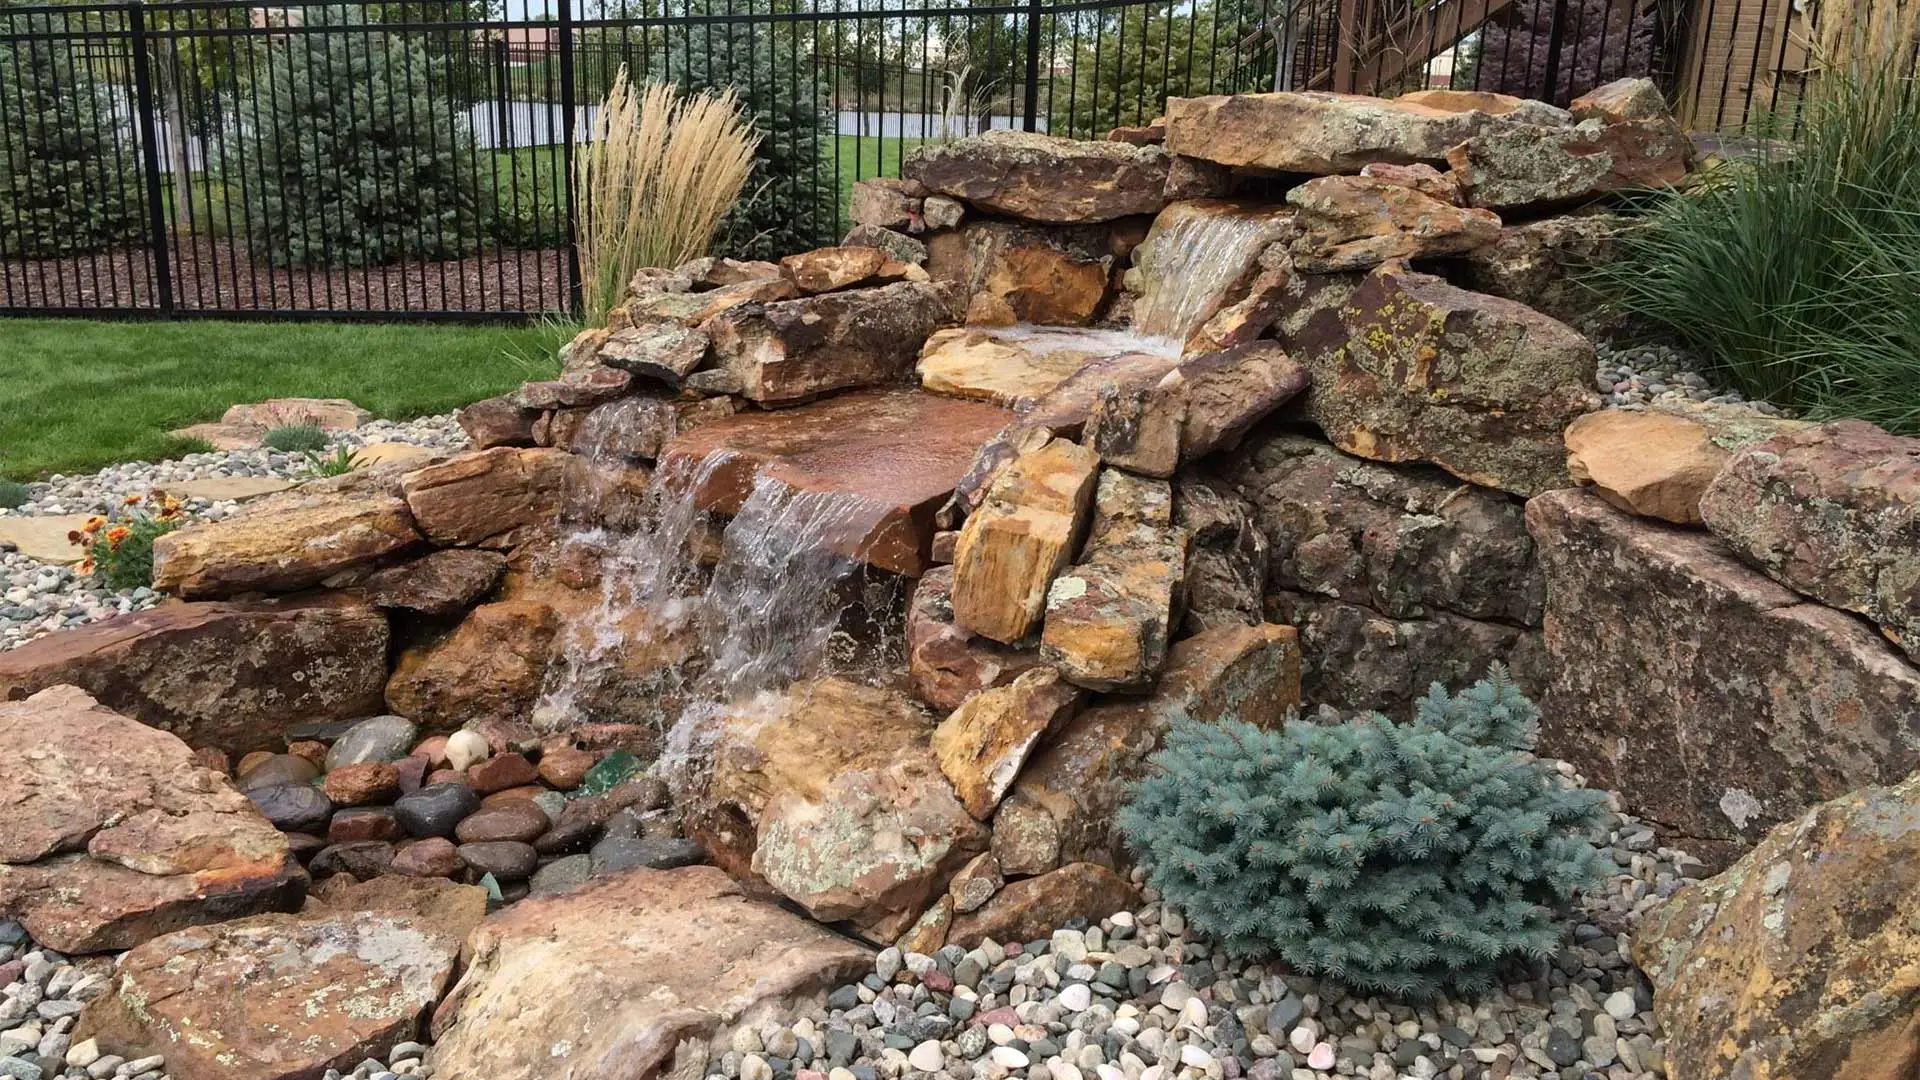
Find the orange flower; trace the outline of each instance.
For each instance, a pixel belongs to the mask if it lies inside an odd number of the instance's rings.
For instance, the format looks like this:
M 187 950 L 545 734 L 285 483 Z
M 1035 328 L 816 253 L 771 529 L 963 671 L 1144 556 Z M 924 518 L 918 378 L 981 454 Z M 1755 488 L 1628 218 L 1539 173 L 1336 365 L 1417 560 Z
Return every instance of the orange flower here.
M 117 546 L 131 535 L 131 530 L 124 526 L 116 526 L 106 531 L 105 535 L 110 545 Z
M 89 518 L 87 522 L 82 526 L 82 531 L 90 533 L 96 532 L 107 524 L 107 518 L 97 515 Z
M 139 504 L 143 501 L 143 496 L 135 494 L 126 497 L 123 501 L 123 506 L 135 506 Z

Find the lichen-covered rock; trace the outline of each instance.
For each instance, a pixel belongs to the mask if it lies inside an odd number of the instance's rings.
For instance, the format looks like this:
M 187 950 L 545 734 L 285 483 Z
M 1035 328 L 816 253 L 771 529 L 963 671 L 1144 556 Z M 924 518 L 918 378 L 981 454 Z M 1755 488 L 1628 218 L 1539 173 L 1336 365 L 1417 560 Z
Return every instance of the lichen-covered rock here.
M 924 230 L 923 205 L 928 190 L 916 181 L 885 177 L 874 177 L 857 181 L 853 186 L 849 204 L 849 218 L 857 226 L 917 233 Z
M 798 294 L 793 284 L 777 272 L 771 277 L 751 277 L 710 290 L 696 292 L 687 290 L 654 292 L 630 299 L 625 307 L 629 320 L 636 325 L 656 320 L 676 320 L 688 326 L 698 327 L 721 314 L 743 305 L 773 303 L 794 298 Z
M 1579 417 L 1565 431 L 1570 475 L 1614 505 L 1640 515 L 1688 525 L 1702 524 L 1701 498 L 1736 450 L 1784 432 L 1805 428 L 1807 423 L 1770 417 L 1743 406 L 1688 403 L 1681 405 L 1661 403 L 1648 410 L 1609 409 Z
M 660 319 L 631 326 L 613 333 L 599 350 L 598 357 L 602 364 L 676 387 L 706 361 L 710 342 L 705 332 L 672 320 Z
M 147 942 L 119 959 L 111 991 L 88 1007 L 74 1033 L 77 1040 L 95 1039 L 124 1057 L 164 1056 L 169 1074 L 185 1078 L 228 1077 L 238 1080 L 305 1080 L 331 1069 L 349 1069 L 370 1057 L 384 1061 L 396 1044 L 418 1038 L 425 1018 L 453 978 L 462 939 L 402 913 L 364 911 L 305 915 L 267 914 L 214 926 L 185 929 Z
M 1216 476 L 1245 500 L 1266 543 L 1266 610 L 1269 618 L 1300 627 L 1307 700 L 1348 710 L 1378 710 L 1400 716 L 1433 680 L 1460 686 L 1482 676 L 1489 661 L 1506 659 L 1523 633 L 1540 622 L 1543 587 L 1519 501 L 1501 493 L 1468 485 L 1432 467 L 1388 465 L 1348 456 L 1316 439 L 1285 433 L 1264 434 L 1211 467 Z
M 1026 220 L 1053 223 L 1085 223 L 1109 221 L 1130 215 L 1156 213 L 1164 204 L 1169 157 L 1157 147 L 1108 142 L 1082 142 L 1026 132 L 992 131 L 976 137 L 916 148 L 902 163 L 902 177 L 923 184 L 928 190 L 956 198 L 988 211 Z
M 1764 442 L 1754 442 L 1735 452 L 1699 502 L 1707 526 L 1745 560 L 1796 592 L 1872 619 L 1910 658 L 1920 662 L 1920 440 L 1895 436 L 1863 421 L 1844 421 L 1817 426 L 1795 425 Z
M 1450 173 L 1443 173 L 1425 163 L 1403 164 L 1377 162 L 1364 166 L 1359 173 L 1360 177 L 1384 183 L 1410 188 L 1428 197 L 1450 205 L 1459 206 L 1463 199 L 1456 180 Z
M 1920 723 L 1920 674 L 1872 630 L 1849 615 L 1810 603 L 1734 559 L 1711 536 L 1624 514 L 1590 493 L 1558 490 L 1531 500 L 1526 514 L 1547 582 L 1543 641 L 1552 674 L 1543 701 L 1542 750 L 1575 763 L 1595 785 L 1617 790 L 1679 845 L 1714 865 L 1724 865 L 1774 824 L 1861 785 L 1897 781 L 1920 764 L 1911 733 Z
M 385 689 L 387 708 L 430 729 L 453 730 L 480 720 L 526 721 L 531 715 L 559 629 L 559 618 L 551 606 L 536 600 L 510 599 L 477 606 L 446 636 L 408 649 L 400 655 Z
M 1470 206 L 1497 210 L 1565 205 L 1621 189 L 1671 186 L 1686 177 L 1693 145 L 1684 131 L 1670 121 L 1626 121 L 1611 124 L 1591 119 L 1566 130 L 1513 127 L 1481 133 L 1450 150 L 1446 156 Z
M 1468 251 L 1446 270 L 1451 279 L 1466 288 L 1522 303 L 1564 323 L 1583 325 L 1595 314 L 1598 297 L 1580 279 L 1581 273 L 1613 261 L 1620 253 L 1619 235 L 1625 221 L 1615 214 L 1587 214 L 1576 216 L 1559 216 L 1503 227 L 1494 241 Z
M 921 701 L 942 712 L 952 712 L 972 696 L 989 688 L 1006 685 L 1039 662 L 1036 650 L 1014 648 L 968 632 L 955 625 L 951 600 L 953 573 L 951 565 L 931 568 L 916 584 L 907 613 L 905 631 L 909 670 L 914 693 Z
M 1920 1072 L 1920 1042 L 1915 1039 L 1915 1016 L 1920 1013 L 1920 984 L 1912 976 L 1920 957 L 1920 776 L 1889 787 L 1871 787 L 1836 798 L 1774 828 L 1759 845 L 1722 874 L 1684 889 L 1648 915 L 1633 939 L 1633 956 L 1653 985 L 1655 1013 L 1666 1039 L 1666 1070 L 1673 1077 L 1821 1077 L 1836 1080 L 1896 1080 Z
M 1299 331 L 1281 339 L 1313 375 L 1305 411 L 1340 449 L 1379 461 L 1429 461 L 1472 483 L 1527 495 L 1568 485 L 1562 431 L 1574 418 L 1597 407 L 1598 399 L 1589 387 L 1594 368 L 1592 345 L 1569 327 L 1514 302 L 1467 292 L 1436 278 L 1387 264 L 1372 272 L 1343 305 L 1317 310 Z
M 865 285 L 926 278 L 925 272 L 913 264 L 891 258 L 882 249 L 861 245 L 822 248 L 784 257 L 780 263 L 782 271 L 801 293 L 812 295 Z
M 1183 359 L 1175 370 L 1156 382 L 1111 383 L 1102 387 L 1089 419 L 1085 441 L 1109 464 L 1147 476 L 1170 478 L 1179 468 L 1236 443 L 1254 424 L 1308 388 L 1308 370 L 1274 343 L 1261 341 Z
M 866 225 L 857 225 L 851 228 L 841 241 L 842 246 L 865 246 L 878 248 L 901 262 L 918 265 L 926 263 L 929 255 L 927 245 L 920 240 L 895 230 Z
M 969 698 L 934 730 L 931 743 L 936 758 L 963 805 L 976 820 L 987 821 L 1041 737 L 1065 722 L 1084 698 L 1084 692 L 1062 680 L 1054 668 L 1034 667 L 1004 686 L 983 690 Z
M 1183 593 L 1186 602 L 1181 631 L 1189 635 L 1220 626 L 1259 624 L 1263 619 L 1268 553 L 1267 539 L 1256 525 L 1253 506 L 1224 482 L 1203 474 L 1183 473 L 1175 485 L 1173 521 L 1187 531 L 1190 539 Z
M 1063 439 L 1056 439 L 1019 456 L 995 479 L 985 502 L 968 518 L 956 545 L 951 601 L 957 626 L 1008 645 L 1022 640 L 1038 624 L 1052 580 L 1071 559 L 1089 515 L 1100 460 L 1092 451 Z
M 1354 173 L 1371 163 L 1443 163 L 1449 149 L 1486 130 L 1513 125 L 1516 121 L 1474 106 L 1496 105 L 1514 111 L 1499 95 L 1486 95 L 1478 102 L 1437 98 L 1432 105 L 1408 98 L 1382 99 L 1322 92 L 1304 91 L 1168 99 L 1166 147 L 1170 152 L 1238 168 L 1323 175 Z
M 959 290 L 945 283 L 904 281 L 885 286 L 733 308 L 706 325 L 719 363 L 740 377 L 742 396 L 762 405 L 792 404 L 829 391 L 893 382 L 911 367 L 928 335 L 958 321 Z
M 18 700 L 54 685 L 69 684 L 83 688 L 107 706 L 197 747 L 214 747 L 231 754 L 284 749 L 289 730 L 306 723 L 348 720 L 381 713 L 389 635 L 388 619 L 372 607 L 342 596 L 298 600 L 170 604 L 52 635 L 0 654 L 0 700 Z
M 599 364 L 565 370 L 555 379 L 526 382 L 508 397 L 522 407 L 547 410 L 567 408 L 588 407 L 619 397 L 632 387 L 634 376 L 631 371 Z
M 532 530 L 558 520 L 560 499 L 580 461 L 575 456 L 557 449 L 501 447 L 468 454 L 409 473 L 402 479 L 406 502 L 421 533 L 439 546 L 511 547 Z
M 1497 239 L 1502 228 L 1499 218 L 1487 210 L 1462 208 L 1425 194 L 1411 186 L 1363 176 L 1330 176 L 1313 179 L 1290 190 L 1285 198 L 1298 212 L 1295 219 L 1303 232 L 1291 245 L 1295 265 L 1307 272 L 1335 272 L 1368 269 L 1391 259 L 1409 259 L 1455 254 L 1481 247 Z
M 345 487 L 331 484 L 315 485 L 316 490 L 296 489 L 255 502 L 228 519 L 190 524 L 155 540 L 153 587 L 189 599 L 212 599 L 250 592 L 288 592 L 310 587 L 339 572 L 367 565 L 419 544 L 421 538 L 406 502 L 385 486 L 372 483 Z
M 282 834 L 222 775 L 201 766 L 181 739 L 109 710 L 77 687 L 57 686 L 0 706 L 0 738 L 10 750 L 0 760 L 0 914 L 20 921 L 39 944 L 65 953 L 86 953 L 129 949 L 170 930 L 298 906 L 307 881 Z
M 708 1060 L 723 1054 L 735 1026 L 756 1026 L 768 1015 L 782 1015 L 873 969 L 872 953 L 846 938 L 772 905 L 749 900 L 725 874 L 708 866 L 663 871 L 632 868 L 559 895 L 522 901 L 486 921 L 471 940 L 471 965 L 433 1016 L 434 1046 L 427 1060 L 439 1077 L 545 1080 L 557 1074 L 580 1080 L 633 1080 L 642 1077 L 705 1075 Z
M 1041 659 L 1057 668 L 1069 682 L 1100 691 L 1137 690 L 1151 686 L 1161 670 L 1179 614 L 1188 538 L 1183 528 L 1146 522 L 1120 522 L 1094 534 L 1078 563 L 1060 572 L 1048 589 L 1041 641 Z

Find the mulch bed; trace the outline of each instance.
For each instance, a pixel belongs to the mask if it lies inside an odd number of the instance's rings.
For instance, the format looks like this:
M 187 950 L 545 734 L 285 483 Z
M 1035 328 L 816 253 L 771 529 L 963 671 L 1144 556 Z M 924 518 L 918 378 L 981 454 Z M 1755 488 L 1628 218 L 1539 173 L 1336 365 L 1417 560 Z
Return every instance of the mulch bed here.
M 409 260 L 385 266 L 341 269 L 280 269 L 252 261 L 242 243 L 216 236 L 177 237 L 169 250 L 174 302 L 177 310 L 219 311 L 446 312 L 513 313 L 565 310 L 565 255 L 563 249 L 488 251 L 457 260 L 425 262 Z M 158 306 L 151 249 L 142 247 L 53 259 L 0 261 L 0 309 L 72 308 L 156 310 Z

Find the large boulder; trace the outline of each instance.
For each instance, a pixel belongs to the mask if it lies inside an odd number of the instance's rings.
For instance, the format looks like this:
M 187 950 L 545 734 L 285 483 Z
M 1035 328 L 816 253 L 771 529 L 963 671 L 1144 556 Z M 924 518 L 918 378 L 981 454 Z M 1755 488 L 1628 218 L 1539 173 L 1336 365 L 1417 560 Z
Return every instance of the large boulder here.
M 1844 613 L 1810 603 L 1732 558 L 1711 536 L 1624 514 L 1588 492 L 1556 491 L 1531 500 L 1526 515 L 1547 583 L 1543 643 L 1552 674 L 1543 699 L 1542 750 L 1576 763 L 1595 785 L 1613 789 L 1691 852 L 1719 866 L 1760 839 L 1771 825 L 1858 786 L 1895 781 L 1920 765 L 1911 733 L 1920 723 L 1920 674 L 1870 628 Z
M 845 920 L 877 940 L 891 940 L 943 888 L 947 877 L 986 846 L 987 834 L 968 814 L 942 773 L 929 743 L 933 721 L 903 695 L 831 678 L 798 683 L 781 693 L 765 692 L 728 709 L 717 723 L 709 776 L 682 800 L 690 830 L 728 870 L 751 875 L 824 920 Z
M 1104 222 L 1131 215 L 1155 213 L 1165 205 L 1169 158 L 1160 148 L 1111 142 L 1083 142 L 1026 132 L 994 131 L 973 138 L 924 146 L 912 151 L 902 164 L 903 177 L 987 211 L 1036 222 L 1063 223 Z
M 1766 416 L 1742 405 L 1680 404 L 1659 403 L 1647 410 L 1605 410 L 1578 417 L 1565 431 L 1570 475 L 1611 503 L 1636 514 L 1688 525 L 1702 524 L 1701 499 L 1736 450 L 1779 434 L 1807 427 L 1805 423 Z
M 972 325 L 935 332 L 926 342 L 915 369 L 923 388 L 934 394 L 983 401 L 1013 409 L 1029 408 L 1094 359 L 1097 354 L 1077 333 L 985 328 Z
M 1092 531 L 1078 562 L 1057 575 L 1047 591 L 1040 657 L 1074 684 L 1101 691 L 1144 690 L 1158 677 L 1180 616 L 1189 537 L 1185 530 L 1171 524 L 1172 493 L 1167 482 L 1133 477 L 1111 469 L 1104 472 L 1099 483 Z
M 1275 343 L 1260 341 L 1185 358 L 1171 374 L 1153 383 L 1116 381 L 1102 388 L 1090 416 L 1085 440 L 1106 463 L 1146 476 L 1170 478 L 1179 467 L 1235 444 L 1254 424 L 1308 388 L 1308 371 Z
M 1845 421 L 1814 427 L 1802 425 L 1735 452 L 1701 499 L 1700 510 L 1708 527 L 1744 559 L 1798 593 L 1868 617 L 1913 660 L 1920 661 L 1920 440 L 1898 437 L 1862 421 Z
M 1411 259 L 1456 254 L 1489 244 L 1500 236 L 1501 221 L 1487 210 L 1458 207 L 1405 185 L 1363 176 L 1332 176 L 1313 179 L 1288 191 L 1286 201 L 1299 210 L 1295 219 L 1302 232 L 1291 244 L 1295 265 L 1304 271 L 1324 273 L 1368 269 L 1390 259 Z
M 1172 153 L 1238 168 L 1262 171 L 1326 175 L 1355 173 L 1370 163 L 1443 163 L 1450 149 L 1484 131 L 1514 125 L 1513 115 L 1536 116 L 1513 99 L 1490 94 L 1461 98 L 1413 99 L 1413 95 L 1384 99 L 1311 91 L 1170 98 L 1166 106 L 1166 149 Z
M 1107 867 L 1088 863 L 1072 863 L 1051 871 L 1006 885 L 975 911 L 955 917 L 945 942 L 969 949 L 990 938 L 1002 942 L 1021 942 L 1046 939 L 1057 929 L 1075 919 L 1095 921 L 1138 905 L 1139 895 L 1122 875 Z
M 0 916 L 18 919 L 41 945 L 71 954 L 128 949 L 173 930 L 268 911 L 298 908 L 307 882 L 282 835 L 220 773 L 206 769 L 182 740 L 111 711 L 74 686 L 58 686 L 0 707 L 0 738 L 10 750 L 0 760 Z
M 402 652 L 385 687 L 386 707 L 430 729 L 453 730 L 477 721 L 523 722 L 531 717 L 560 628 L 560 617 L 549 604 L 533 599 L 507 599 L 477 606 L 446 635 L 412 647 Z
M 376 572 L 358 586 L 361 597 L 380 609 L 409 611 L 439 617 L 459 615 L 492 591 L 507 571 L 507 557 L 501 553 L 476 549 L 443 549 L 411 561 Z
M 559 517 L 560 500 L 580 465 L 575 455 L 551 448 L 502 447 L 471 453 L 408 473 L 403 479 L 404 497 L 422 534 L 440 546 L 512 547 L 540 528 L 554 523 Z
M 1008 645 L 1022 640 L 1038 625 L 1052 580 L 1072 558 L 1090 512 L 1100 462 L 1094 452 L 1064 439 L 1055 439 L 1018 457 L 994 480 L 985 502 L 968 518 L 956 545 L 952 605 L 957 626 Z
M 966 631 L 955 624 L 951 596 L 954 570 L 948 565 L 931 569 L 917 581 L 906 615 L 905 634 L 910 678 L 914 693 L 923 702 L 940 711 L 949 713 L 978 692 L 1009 683 L 1039 663 L 1036 650 L 1011 647 Z
M 149 941 L 118 959 L 111 991 L 90 1005 L 75 1030 L 76 1039 L 95 1039 L 123 1057 L 165 1056 L 167 1072 L 180 1080 L 307 1080 L 331 1069 L 348 1070 L 370 1057 L 384 1062 L 395 1045 L 418 1038 L 428 1013 L 452 979 L 463 939 L 408 915 L 375 911 L 324 913 L 310 916 L 266 914 L 208 927 L 185 929 Z
M 706 325 L 718 364 L 739 378 L 742 397 L 769 406 L 797 403 L 826 392 L 892 382 L 910 368 L 926 338 L 936 330 L 959 321 L 961 290 L 945 282 L 900 282 L 885 286 L 733 308 Z
M 1571 328 L 1519 304 L 1462 290 L 1440 279 L 1388 264 L 1372 272 L 1343 305 L 1320 308 L 1288 340 L 1290 354 L 1313 374 L 1305 411 L 1336 445 L 1349 453 L 1388 462 L 1431 462 L 1472 483 L 1527 495 L 1568 485 L 1562 433 L 1569 422 L 1600 404 L 1590 387 L 1595 363 L 1592 345 Z
M 1672 186 L 1686 177 L 1693 146 L 1687 134 L 1671 121 L 1624 121 L 1609 124 L 1595 118 L 1569 128 L 1544 129 L 1522 125 L 1482 132 L 1447 152 L 1451 170 L 1471 206 L 1497 210 L 1555 207 L 1578 203 L 1615 190 Z
M 1869 787 L 1823 804 L 1773 829 L 1759 845 L 1717 878 L 1688 887 L 1651 913 L 1633 937 L 1633 956 L 1653 985 L 1655 1013 L 1666 1039 L 1666 1074 L 1675 1077 L 1819 1077 L 1837 1080 L 1895 1080 L 1920 1074 L 1920 984 L 1912 975 L 1920 959 L 1920 776 L 1889 787 Z
M 388 484 L 320 484 L 260 500 L 227 519 L 189 525 L 158 538 L 154 544 L 153 587 L 191 599 L 215 598 L 253 592 L 289 592 L 313 586 L 339 572 L 363 566 L 419 545 L 421 538 L 407 504 Z
M 1216 200 L 1187 200 L 1170 204 L 1159 214 L 1132 256 L 1125 284 L 1136 297 L 1132 313 L 1132 327 L 1141 334 L 1184 340 L 1238 298 L 1261 268 L 1257 261 L 1268 245 L 1283 244 L 1298 234 L 1288 207 L 1254 206 Z
M 705 1075 L 709 1056 L 719 1057 L 735 1027 L 757 1026 L 872 970 L 872 954 L 844 937 L 771 905 L 749 901 L 725 874 L 709 866 L 664 871 L 633 869 L 611 875 L 556 897 L 527 899 L 487 920 L 470 940 L 471 964 L 435 1015 L 430 1063 L 438 1076 L 542 1080 L 561 1074 L 576 1080 L 633 1080 L 644 1077 Z
M 1388 465 L 1351 457 L 1314 438 L 1270 432 L 1212 466 L 1219 481 L 1244 499 L 1264 540 L 1267 616 L 1299 627 L 1305 659 L 1305 695 L 1313 703 L 1402 715 L 1433 681 L 1459 686 L 1480 677 L 1493 660 L 1508 660 L 1523 637 L 1540 622 L 1543 587 L 1519 502 L 1502 493 L 1466 484 L 1433 467 Z
M 938 238 L 931 268 L 938 276 L 963 283 L 967 291 L 965 322 L 969 326 L 1008 326 L 1018 323 L 1079 326 L 1090 324 L 1105 308 L 1116 258 L 1110 225 L 1052 226 L 997 220 L 979 220 Z
M 1269 556 L 1267 539 L 1256 525 L 1253 505 L 1218 478 L 1189 470 L 1178 479 L 1174 488 L 1173 522 L 1188 531 L 1189 543 L 1183 587 L 1185 611 L 1181 624 L 1186 635 L 1225 625 L 1256 625 L 1262 622 Z
M 287 732 L 302 724 L 353 719 L 383 712 L 381 686 L 385 682 L 389 633 L 387 618 L 365 604 L 338 596 L 308 600 L 171 604 L 46 637 L 0 654 L 0 700 L 16 700 L 59 683 L 80 686 L 109 707 L 178 737 L 193 747 L 214 747 L 230 754 L 285 749 Z
M 978 820 L 987 820 L 1042 737 L 1069 719 L 1084 697 L 1083 691 L 1061 679 L 1057 670 L 1044 666 L 1032 668 L 1005 686 L 987 689 L 971 696 L 933 731 L 931 745 L 943 771 L 969 813 Z
M 1519 302 L 1562 322 L 1585 326 L 1599 307 L 1597 294 L 1582 278 L 1583 272 L 1618 259 L 1621 247 L 1619 237 L 1625 223 L 1617 214 L 1587 214 L 1578 216 L 1559 216 L 1505 226 L 1491 242 L 1471 249 L 1448 265 L 1446 271 L 1456 283 L 1473 290 Z

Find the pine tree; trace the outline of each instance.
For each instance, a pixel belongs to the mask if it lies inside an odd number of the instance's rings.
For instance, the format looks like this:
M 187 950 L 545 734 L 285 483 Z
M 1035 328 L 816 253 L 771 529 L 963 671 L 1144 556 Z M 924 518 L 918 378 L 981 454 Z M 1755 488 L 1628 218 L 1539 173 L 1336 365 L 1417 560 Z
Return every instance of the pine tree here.
M 1585 833 L 1598 826 L 1601 794 L 1565 788 L 1546 767 L 1523 752 L 1533 744 L 1538 712 L 1497 666 L 1488 679 L 1453 697 L 1436 683 L 1407 725 L 1373 714 L 1335 725 L 1292 720 L 1277 732 L 1238 722 L 1177 724 L 1154 759 L 1158 771 L 1140 784 L 1121 816 L 1121 829 L 1165 898 L 1237 956 L 1277 956 L 1303 973 L 1326 975 L 1357 988 L 1415 998 L 1487 988 L 1501 960 L 1513 955 L 1547 956 L 1560 940 L 1559 910 L 1599 876 L 1598 853 Z
M 475 245 L 480 230 L 474 143 L 465 113 L 449 96 L 443 61 L 431 57 L 409 36 L 352 23 L 331 4 L 304 7 L 306 31 L 270 41 L 255 93 L 241 109 L 236 128 L 245 133 L 222 166 L 246 209 L 247 240 L 252 254 L 277 266 L 358 266 L 388 263 L 404 256 L 434 259 L 459 257 Z
M 0 124 L 0 252 L 9 257 L 46 258 L 98 250 L 141 239 L 144 203 L 134 134 L 114 114 L 110 89 L 96 78 L 90 65 L 76 60 L 71 41 L 28 39 L 0 46 L 0 85 L 11 84 L 4 97 L 5 122 Z M 22 20 L 15 27 L 26 32 L 47 32 L 48 26 Z

